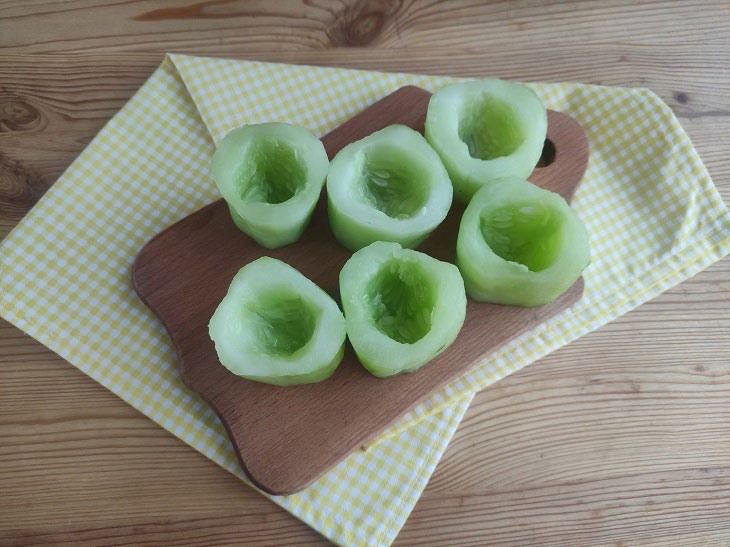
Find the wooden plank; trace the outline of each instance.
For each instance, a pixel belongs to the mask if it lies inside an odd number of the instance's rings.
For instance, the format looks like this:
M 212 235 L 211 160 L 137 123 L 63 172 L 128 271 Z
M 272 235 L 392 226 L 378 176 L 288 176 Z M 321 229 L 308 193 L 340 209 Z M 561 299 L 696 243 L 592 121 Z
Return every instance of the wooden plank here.
M 313 2 L 298 0 L 241 2 L 228 0 L 193 1 L 171 5 L 164 0 L 74 0 L 69 2 L 19 3 L 6 0 L 0 12 L 0 34 L 8 51 L 20 53 L 51 53 L 59 51 L 166 51 L 227 54 L 271 50 L 329 50 L 343 48 L 397 49 L 424 45 L 435 53 L 445 49 L 490 48 L 508 42 L 520 47 L 549 48 L 555 44 L 581 46 L 613 42 L 645 45 L 699 42 L 727 45 L 730 40 L 730 19 L 727 15 L 727 4 L 721 0 L 702 2 L 664 0 L 648 2 L 621 0 L 565 2 L 558 0 L 527 2 L 458 0 L 453 2 L 392 2 L 377 0 L 373 2 L 324 0 Z

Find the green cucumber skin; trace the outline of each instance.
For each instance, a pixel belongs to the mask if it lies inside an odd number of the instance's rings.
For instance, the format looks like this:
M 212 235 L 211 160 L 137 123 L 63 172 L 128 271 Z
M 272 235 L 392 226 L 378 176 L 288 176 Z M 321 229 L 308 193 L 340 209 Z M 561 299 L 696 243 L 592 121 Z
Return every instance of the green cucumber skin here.
M 463 277 L 468 297 L 475 301 L 524 307 L 535 307 L 544 305 L 555 299 L 574 283 L 577 277 L 565 289 L 561 286 L 546 287 L 530 284 L 519 284 L 507 279 L 501 280 L 495 275 L 486 280 L 483 272 L 473 267 L 473 264 L 457 255 L 457 264 Z
M 355 252 L 377 241 L 392 241 L 393 236 L 387 232 L 376 226 L 353 226 L 351 218 L 341 212 L 337 206 L 328 195 L 328 215 L 330 226 L 334 235 L 338 242 L 349 250 Z M 414 237 L 400 237 L 397 242 L 406 248 L 415 248 L 429 236 L 431 232 L 420 234 Z
M 508 176 L 528 177 L 540 159 L 547 131 L 547 112 L 539 97 L 530 89 L 524 85 L 496 79 L 487 79 L 446 85 L 434 93 L 429 103 L 425 125 L 425 137 L 440 157 L 450 176 L 454 189 L 454 198 L 467 205 L 476 192 L 491 180 Z M 519 119 L 527 136 L 521 146 L 511 154 L 488 160 L 477 159 L 470 155 L 468 147 L 458 136 L 459 117 L 463 114 L 461 108 L 470 98 L 487 93 L 495 93 L 511 107 Z
M 301 236 L 308 226 L 311 219 L 312 213 L 316 204 L 313 204 L 306 215 L 301 221 L 290 224 L 287 228 L 273 229 L 265 224 L 251 222 L 240 216 L 233 206 L 228 203 L 228 208 L 232 219 L 237 228 L 249 236 L 262 246 L 269 249 L 276 249 L 298 241 Z
M 457 239 L 457 265 L 463 277 L 467 294 L 472 300 L 525 307 L 540 306 L 551 302 L 571 287 L 590 263 L 590 251 L 588 234 L 583 223 L 562 197 L 516 177 L 495 179 L 491 185 L 483 187 L 473 198 L 463 215 Z M 524 266 L 501 258 L 494 253 L 485 242 L 479 224 L 484 213 L 495 202 L 505 200 L 508 195 L 516 196 L 515 201 L 531 199 L 544 204 L 554 210 L 561 220 L 559 235 L 561 241 L 557 258 L 551 266 L 541 271 L 531 272 Z
M 229 132 L 220 143 L 211 161 L 211 170 L 215 183 L 228 206 L 235 225 L 261 245 L 271 249 L 282 247 L 298 240 L 307 227 L 325 182 L 329 163 L 323 144 L 306 129 L 288 124 L 275 122 L 242 126 Z M 285 147 L 292 154 L 287 162 L 273 163 L 285 172 L 273 180 L 297 181 L 297 186 L 291 197 L 280 202 L 270 202 L 256 198 L 242 196 L 239 185 L 242 173 L 255 173 L 262 169 L 253 156 L 256 146 L 266 144 L 276 150 Z M 295 177 L 285 170 L 288 165 L 295 165 L 298 173 Z M 264 156 L 272 166 L 271 156 Z M 268 184 L 273 179 L 265 178 Z
M 355 253 L 340 272 L 340 290 L 349 339 L 360 362 L 374 376 L 384 378 L 417 370 L 435 358 L 453 343 L 461 329 L 466 316 L 466 298 L 464 283 L 457 267 L 419 252 L 402 248 L 399 244 L 390 242 L 376 242 Z M 432 324 L 428 333 L 414 343 L 400 343 L 378 329 L 374 323 L 366 296 L 368 284 L 393 257 L 407 261 L 414 260 L 420 267 L 435 289 L 436 300 L 431 315 Z
M 395 371 L 388 367 L 383 367 L 378 360 L 374 359 L 358 354 L 358 358 L 363 366 L 374 376 L 383 379 L 387 378 L 415 372 L 433 360 L 450 346 L 454 341 L 458 334 L 458 329 L 450 338 L 446 340 L 445 344 L 442 349 L 433 354 L 429 357 L 418 360 L 414 360 L 411 364 Z
M 321 368 L 308 374 L 291 375 L 278 377 L 272 376 L 240 375 L 244 378 L 255 381 L 283 387 L 297 385 L 321 382 L 330 378 L 337 368 L 342 360 L 344 353 L 345 344 L 343 342 L 338 351 L 330 362 Z

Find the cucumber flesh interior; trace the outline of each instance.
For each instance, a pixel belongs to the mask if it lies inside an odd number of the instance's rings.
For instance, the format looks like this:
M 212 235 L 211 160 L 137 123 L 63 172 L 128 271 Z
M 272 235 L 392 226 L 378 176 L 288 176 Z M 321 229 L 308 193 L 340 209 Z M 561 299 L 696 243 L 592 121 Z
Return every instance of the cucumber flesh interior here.
M 464 322 L 466 310 L 466 297 L 463 279 L 455 265 L 440 261 L 421 252 L 402 248 L 399 243 L 378 241 L 354 253 L 342 269 L 340 275 L 340 292 L 347 325 L 347 334 L 354 350 L 363 366 L 375 376 L 386 377 L 415 370 L 433 359 L 454 341 Z
M 379 271 L 369 283 L 367 294 L 372 318 L 379 331 L 400 343 L 412 344 L 424 337 L 431 329 L 432 315 L 435 303 L 435 297 L 428 278 L 415 263 L 395 258 L 382 265 Z
M 456 198 L 467 205 L 479 189 L 494 179 L 510 176 L 528 177 L 540 158 L 544 144 L 547 130 L 547 111 L 538 96 L 526 86 L 495 79 L 449 84 L 436 91 L 430 100 L 425 125 L 425 136 L 440 156 L 449 174 Z
M 318 382 L 330 377 L 343 357 L 346 328 L 345 319 L 336 302 L 319 287 L 291 266 L 270 257 L 262 257 L 243 266 L 231 281 L 227 292 L 210 319 L 209 332 L 221 364 L 236 375 L 252 380 L 282 386 Z
M 492 251 L 502 259 L 524 265 L 531 271 L 536 272 L 546 269 L 554 263 L 560 251 L 560 220 L 550 208 L 538 201 L 527 201 L 492 209 L 487 209 L 481 214 L 480 225 L 483 238 Z
M 453 188 L 447 172 L 439 157 L 421 134 L 406 126 L 393 124 L 345 147 L 331 160 L 327 178 L 328 214 L 332 231 L 339 242 L 354 252 L 378 241 L 397 242 L 404 247 L 413 248 L 422 242 L 444 219 L 451 204 Z
M 407 161 L 403 161 L 403 157 L 381 148 L 373 148 L 366 155 L 358 187 L 364 200 L 378 210 L 390 217 L 396 219 L 405 219 L 413 217 L 424 206 L 428 199 L 428 188 L 420 183 L 424 177 L 421 166 Z
M 459 138 L 467 145 L 470 156 L 476 159 L 489 160 L 510 155 L 516 151 L 525 139 L 525 133 L 518 118 L 508 103 L 485 92 L 465 105 L 460 115 L 458 127 Z
M 278 204 L 289 200 L 305 185 L 307 176 L 306 168 L 300 160 L 296 151 L 285 142 L 272 138 L 266 138 L 251 142 L 247 148 L 241 165 L 238 169 L 236 176 L 236 183 L 239 194 L 242 200 L 250 203 L 257 202 L 261 203 Z
M 303 301 L 301 297 L 293 293 L 277 291 L 257 295 L 255 302 L 248 303 L 246 313 L 248 322 L 254 333 L 254 342 L 258 351 L 271 355 L 290 356 L 309 342 L 315 330 L 316 315 L 310 307 Z
M 573 285 L 590 262 L 590 251 L 588 234 L 581 220 L 562 197 L 518 177 L 504 177 L 493 180 L 476 192 L 463 214 L 457 239 L 457 263 L 462 274 L 467 293 L 473 300 L 530 307 L 544 305 L 561 295 Z

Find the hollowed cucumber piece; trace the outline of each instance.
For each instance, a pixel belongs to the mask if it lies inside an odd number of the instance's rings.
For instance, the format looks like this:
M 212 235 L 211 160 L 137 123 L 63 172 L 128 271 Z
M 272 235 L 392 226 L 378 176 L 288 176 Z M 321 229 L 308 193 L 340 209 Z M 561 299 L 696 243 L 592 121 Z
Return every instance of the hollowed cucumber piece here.
M 337 240 L 353 252 L 376 241 L 398 242 L 405 247 L 415 247 L 429 235 L 444 219 L 451 205 L 453 190 L 447 173 L 438 156 L 419 133 L 402 125 L 391 125 L 343 148 L 331 162 L 327 178 L 328 208 L 330 223 Z
M 241 268 L 231 282 L 228 292 L 215 311 L 209 323 L 209 334 L 214 343 L 220 362 L 233 373 L 248 379 L 281 386 L 318 382 L 330 377 L 343 357 L 346 328 L 344 317 L 334 300 L 325 292 L 295 269 L 281 261 L 268 257 L 262 257 Z
M 322 143 L 304 128 L 282 123 L 265 123 L 243 126 L 233 130 L 224 137 L 213 156 L 211 166 L 213 177 L 223 197 L 227 202 L 232 217 L 237 227 L 267 248 L 276 248 L 296 241 L 301 235 L 308 223 L 325 181 L 328 167 L 328 159 Z
M 508 176 L 528 177 L 535 167 L 542 153 L 547 131 L 547 120 L 546 109 L 535 93 L 526 86 L 497 79 L 482 80 L 446 85 L 435 92 L 429 102 L 425 128 L 425 136 L 441 158 L 451 178 L 455 197 L 466 204 L 480 187 L 493 179 Z
M 348 337 L 361 363 L 375 376 L 384 377 L 416 370 L 434 358 L 452 343 L 463 325 L 466 309 L 466 299 L 463 280 L 454 264 L 442 262 L 423 253 L 403 248 L 398 243 L 376 242 L 354 253 L 340 272 L 340 291 L 347 324 Z
M 572 286 L 590 262 L 589 238 L 583 223 L 562 197 L 518 177 L 507 177 L 494 180 L 476 193 L 467 207 L 462 218 L 457 240 L 457 263 L 464 279 L 468 296 L 474 300 L 521 306 L 539 306 L 552 301 Z

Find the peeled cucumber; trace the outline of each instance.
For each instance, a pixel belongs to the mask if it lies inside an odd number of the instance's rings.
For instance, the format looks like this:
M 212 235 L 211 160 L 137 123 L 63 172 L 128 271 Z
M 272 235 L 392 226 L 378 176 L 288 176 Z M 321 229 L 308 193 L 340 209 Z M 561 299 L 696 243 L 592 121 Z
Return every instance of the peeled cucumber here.
M 457 264 L 462 274 L 468 296 L 474 300 L 521 306 L 539 306 L 554 300 L 572 286 L 590 262 L 589 238 L 585 227 L 579 218 L 562 197 L 518 177 L 507 177 L 493 180 L 475 194 L 463 214 L 457 240 Z
M 344 317 L 334 300 L 326 293 L 294 268 L 278 260 L 263 256 L 241 268 L 231 282 L 228 292 L 215 311 L 209 323 L 209 334 L 214 343 L 220 362 L 233 373 L 251 380 L 282 386 L 319 382 L 330 377 L 343 357 L 346 328 Z
M 417 246 L 443 221 L 452 203 L 453 190 L 447 173 L 438 156 L 419 133 L 403 125 L 391 125 L 343 148 L 331 162 L 327 178 L 328 212 L 331 226 L 335 236 L 348 249 L 355 251 L 377 241 L 395 242 L 410 248 Z
M 453 184 L 455 198 L 464 203 L 468 202 L 481 186 L 496 178 L 508 176 L 528 177 L 535 167 L 542 153 L 547 130 L 547 116 L 545 107 L 535 93 L 526 86 L 497 79 L 480 80 L 446 85 L 435 92 L 429 102 L 425 128 L 425 137 L 442 159 Z
M 304 128 L 283 123 L 264 123 L 244 126 L 233 130 L 224 137 L 212 158 L 211 167 L 213 177 L 220 192 L 227 203 L 233 220 L 238 228 L 267 248 L 277 248 L 297 241 L 308 224 L 326 178 L 329 162 L 322 142 Z
M 340 272 L 340 292 L 347 325 L 348 337 L 362 365 L 375 376 L 385 377 L 418 369 L 443 351 L 454 341 L 464 322 L 466 310 L 466 299 L 463 282 L 458 270 L 453 264 L 442 262 L 421 252 L 402 248 L 400 244 L 389 242 L 376 242 L 353 254 Z

